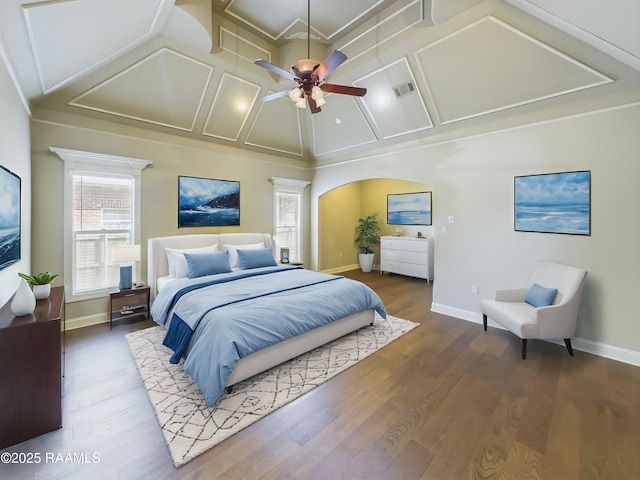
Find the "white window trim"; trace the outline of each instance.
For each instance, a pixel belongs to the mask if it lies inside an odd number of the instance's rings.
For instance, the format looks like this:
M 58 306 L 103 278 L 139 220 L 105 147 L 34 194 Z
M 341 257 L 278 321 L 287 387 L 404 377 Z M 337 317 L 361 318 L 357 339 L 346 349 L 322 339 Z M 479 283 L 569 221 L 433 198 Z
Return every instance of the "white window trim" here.
M 123 175 L 132 176 L 134 180 L 134 192 L 133 229 L 134 243 L 139 244 L 141 224 L 140 214 L 141 202 L 141 173 L 144 168 L 153 163 L 152 161 L 97 153 L 72 150 L 55 147 L 50 147 L 50 151 L 58 155 L 64 162 L 65 173 L 64 178 L 64 275 L 67 303 L 104 297 L 108 295 L 107 289 L 89 294 L 73 295 L 71 286 L 72 276 L 72 255 L 73 247 L 71 210 L 73 201 L 72 178 L 73 174 L 99 173 L 111 175 Z
M 303 235 L 304 215 L 304 189 L 312 182 L 278 177 L 273 177 L 270 179 L 274 186 L 273 205 L 273 231 L 275 236 L 277 232 L 277 192 L 292 193 L 300 193 L 302 202 L 300 216 L 301 237 L 300 242 L 299 260 L 302 261 L 304 257 L 304 250 L 303 245 L 304 243 L 302 239 Z M 279 248 L 277 244 L 275 248 Z

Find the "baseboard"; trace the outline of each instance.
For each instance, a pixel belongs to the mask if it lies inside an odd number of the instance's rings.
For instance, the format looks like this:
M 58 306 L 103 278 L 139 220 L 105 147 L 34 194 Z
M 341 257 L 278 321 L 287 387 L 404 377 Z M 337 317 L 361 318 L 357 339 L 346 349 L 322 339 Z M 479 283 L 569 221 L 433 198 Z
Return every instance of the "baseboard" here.
M 571 339 L 572 347 L 577 350 L 618 361 L 636 366 L 640 366 L 640 352 L 627 349 L 591 340 L 575 337 Z M 475 323 L 482 324 L 482 313 L 470 311 L 433 302 L 431 308 L 432 312 L 446 315 Z M 503 329 L 505 328 L 490 319 L 488 319 L 488 326 Z M 563 340 L 545 340 L 552 343 L 564 346 Z
M 90 326 L 104 323 L 108 323 L 108 317 L 106 313 L 92 315 L 65 320 L 65 330 L 73 330 L 78 328 L 82 328 Z
M 360 269 L 359 264 L 350 264 L 352 265 L 347 265 L 330 269 L 322 270 L 321 272 L 323 273 L 334 274 L 352 270 Z

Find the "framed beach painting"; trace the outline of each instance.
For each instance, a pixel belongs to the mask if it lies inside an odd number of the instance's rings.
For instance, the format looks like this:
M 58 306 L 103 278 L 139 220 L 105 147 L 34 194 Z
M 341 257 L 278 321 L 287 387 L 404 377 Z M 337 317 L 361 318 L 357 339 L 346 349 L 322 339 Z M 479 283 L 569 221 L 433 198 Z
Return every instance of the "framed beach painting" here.
M 581 235 L 589 236 L 591 232 L 591 171 L 574 171 L 570 172 L 516 176 L 514 180 L 514 227 L 516 231 Z
M 236 181 L 203 178 L 183 176 L 179 176 L 178 181 L 178 227 L 231 226 L 240 226 L 240 183 Z
M 432 225 L 432 192 L 418 192 L 414 193 L 387 194 L 387 224 L 394 225 Z
M 0 270 L 5 268 L 19 261 L 21 257 L 21 178 L 17 175 L 4 167 L 0 166 Z

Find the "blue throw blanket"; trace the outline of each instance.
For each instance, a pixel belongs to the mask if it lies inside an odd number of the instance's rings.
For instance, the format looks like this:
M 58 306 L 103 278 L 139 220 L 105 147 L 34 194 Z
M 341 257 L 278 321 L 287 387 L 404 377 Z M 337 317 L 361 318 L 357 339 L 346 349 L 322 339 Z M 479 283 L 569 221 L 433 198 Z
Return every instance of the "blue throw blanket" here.
M 178 279 L 170 283 L 160 292 L 152 307 L 153 319 L 164 325 L 171 310 L 172 312 L 165 344 L 174 350 L 173 362 L 177 362 L 181 357 L 186 356 L 184 369 L 199 385 L 209 406 L 215 405 L 238 359 L 264 348 L 354 313 L 373 308 L 385 319 L 386 315 L 382 301 L 370 288 L 359 282 L 340 277 L 287 266 L 254 269 L 193 279 Z

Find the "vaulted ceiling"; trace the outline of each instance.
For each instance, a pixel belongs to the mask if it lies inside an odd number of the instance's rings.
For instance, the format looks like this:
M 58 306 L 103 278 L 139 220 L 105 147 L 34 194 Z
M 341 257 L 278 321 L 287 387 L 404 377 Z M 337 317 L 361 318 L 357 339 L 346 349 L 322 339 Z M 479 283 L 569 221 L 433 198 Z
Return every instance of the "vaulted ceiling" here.
M 329 161 L 334 158 L 396 148 L 399 143 L 432 142 L 538 121 L 640 101 L 640 3 L 636 0 L 594 0 L 587 2 L 561 2 L 545 0 L 310 0 L 310 31 L 306 0 L 69 0 L 37 1 L 1 0 L 0 5 L 0 53 L 35 120 L 65 119 L 69 123 L 104 121 L 280 155 L 307 163 Z M 287 96 L 263 103 L 259 97 L 292 88 L 295 84 L 252 63 L 260 57 L 287 70 L 292 63 L 307 56 L 307 31 L 311 32 L 311 57 L 321 61 L 336 48 L 349 58 L 329 76 L 328 82 L 368 88 L 364 98 L 328 93 L 320 114 L 296 108 Z

